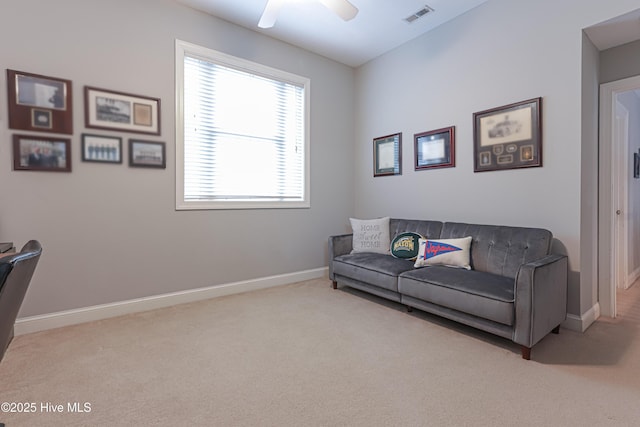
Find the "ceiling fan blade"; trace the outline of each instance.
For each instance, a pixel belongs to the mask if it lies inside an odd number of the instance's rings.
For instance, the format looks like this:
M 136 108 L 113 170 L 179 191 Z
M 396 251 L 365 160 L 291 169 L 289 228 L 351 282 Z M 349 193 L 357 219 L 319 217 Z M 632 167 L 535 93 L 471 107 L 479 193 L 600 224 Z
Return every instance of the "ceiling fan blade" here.
M 347 0 L 319 0 L 320 4 L 321 3 L 331 10 L 343 19 L 343 20 L 348 21 L 354 18 L 358 13 L 358 9 L 352 4 Z
M 261 28 L 269 28 L 273 27 L 277 18 L 279 12 L 281 8 L 284 3 L 284 0 L 268 0 L 258 25 Z

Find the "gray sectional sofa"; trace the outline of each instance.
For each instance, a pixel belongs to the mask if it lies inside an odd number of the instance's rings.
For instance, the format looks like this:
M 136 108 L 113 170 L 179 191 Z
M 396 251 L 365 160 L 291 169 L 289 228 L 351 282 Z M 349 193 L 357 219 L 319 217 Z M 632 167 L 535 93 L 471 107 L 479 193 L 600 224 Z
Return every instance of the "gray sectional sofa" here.
M 405 232 L 415 232 L 429 239 L 447 239 L 471 236 L 470 260 L 471 270 L 441 266 L 414 267 L 414 261 L 396 258 L 389 254 L 352 252 L 352 235 L 348 234 L 329 237 L 329 275 L 335 289 L 338 285 L 352 287 L 405 305 L 410 309 L 415 308 L 453 320 L 511 340 L 520 345 L 523 359 L 530 359 L 531 348 L 550 332 L 558 333 L 560 324 L 566 319 L 568 261 L 565 255 L 551 254 L 552 233 L 544 229 L 419 220 L 391 219 L 389 223 L 390 238 Z

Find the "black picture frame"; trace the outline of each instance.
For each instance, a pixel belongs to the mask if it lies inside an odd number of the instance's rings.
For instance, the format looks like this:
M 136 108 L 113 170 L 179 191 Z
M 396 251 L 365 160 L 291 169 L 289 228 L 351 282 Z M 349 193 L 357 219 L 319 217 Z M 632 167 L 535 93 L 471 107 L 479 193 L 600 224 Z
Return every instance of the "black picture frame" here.
M 134 167 L 157 168 L 166 169 L 166 146 L 164 142 L 146 141 L 131 139 L 129 141 L 129 166 Z
M 122 151 L 122 137 L 88 134 L 82 134 L 82 161 L 87 162 L 103 163 L 122 164 L 123 160 Z
M 542 167 L 542 98 L 540 97 L 479 112 L 473 114 L 474 126 L 474 172 L 478 172 L 524 168 L 537 167 Z
M 71 172 L 71 140 L 67 138 L 49 137 L 35 135 L 29 135 L 13 134 L 13 168 L 17 171 L 34 171 L 57 172 Z
M 455 127 L 451 126 L 445 128 L 414 134 L 414 162 L 415 170 L 421 170 L 439 168 L 455 167 Z
M 398 175 L 402 175 L 402 133 L 400 132 L 373 139 L 373 155 L 374 177 Z
M 7 69 L 8 106 L 9 128 L 21 130 L 67 134 L 73 134 L 73 123 L 72 82 L 68 80 L 20 71 Z

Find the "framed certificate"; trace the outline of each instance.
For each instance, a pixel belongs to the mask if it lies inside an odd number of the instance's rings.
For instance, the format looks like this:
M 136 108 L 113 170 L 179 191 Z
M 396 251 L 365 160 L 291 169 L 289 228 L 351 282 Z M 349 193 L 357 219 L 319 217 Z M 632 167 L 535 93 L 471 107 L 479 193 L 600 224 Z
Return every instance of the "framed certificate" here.
M 438 168 L 455 167 L 455 128 L 452 126 L 446 128 L 420 133 L 414 135 L 415 170 Z
M 374 151 L 373 155 L 374 159 L 374 177 L 380 176 L 401 175 L 401 155 L 402 133 L 397 133 L 373 139 Z

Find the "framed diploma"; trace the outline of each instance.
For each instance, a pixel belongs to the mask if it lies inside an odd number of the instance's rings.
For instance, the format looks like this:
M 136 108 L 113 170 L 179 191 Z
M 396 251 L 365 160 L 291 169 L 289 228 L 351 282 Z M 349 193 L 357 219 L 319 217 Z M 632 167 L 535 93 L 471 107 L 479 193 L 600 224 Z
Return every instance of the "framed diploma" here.
M 455 129 L 452 125 L 451 127 L 420 133 L 414 135 L 415 170 L 438 168 L 455 167 Z
M 398 133 L 389 135 L 373 139 L 374 147 L 373 155 L 374 159 L 374 177 L 380 176 L 401 175 L 401 155 L 402 133 Z

